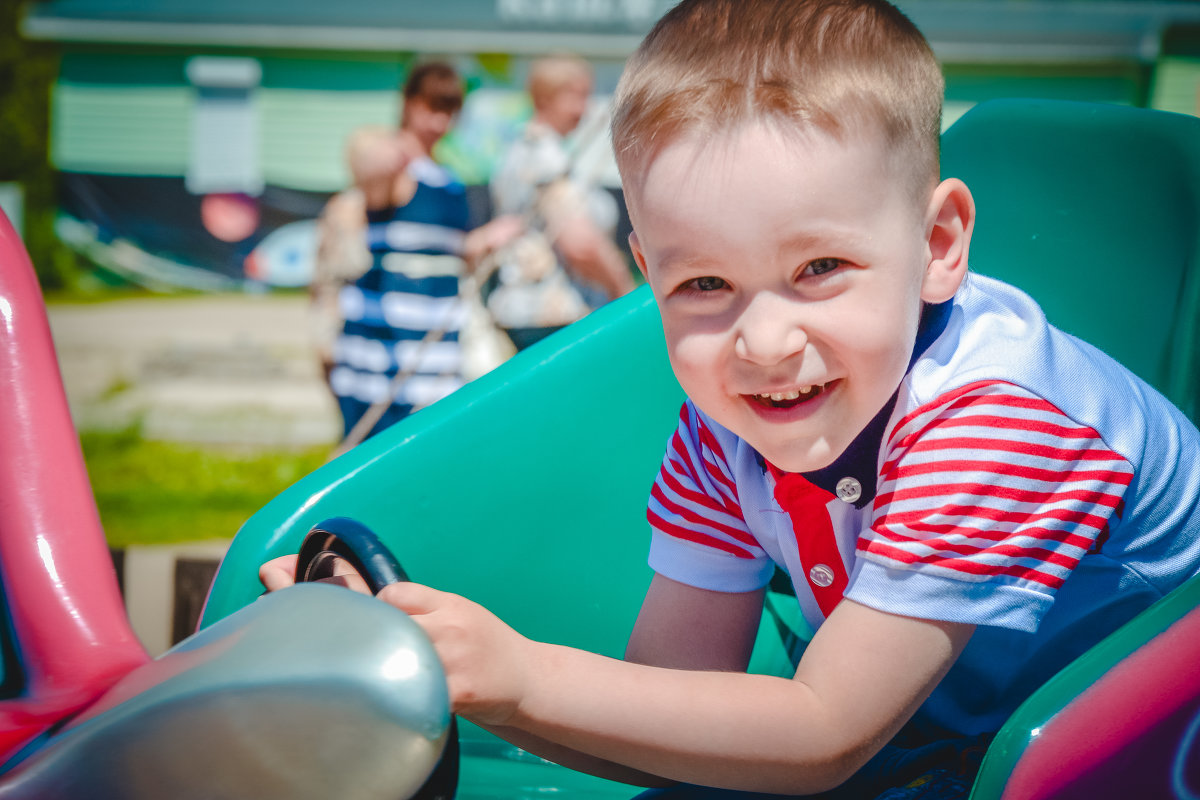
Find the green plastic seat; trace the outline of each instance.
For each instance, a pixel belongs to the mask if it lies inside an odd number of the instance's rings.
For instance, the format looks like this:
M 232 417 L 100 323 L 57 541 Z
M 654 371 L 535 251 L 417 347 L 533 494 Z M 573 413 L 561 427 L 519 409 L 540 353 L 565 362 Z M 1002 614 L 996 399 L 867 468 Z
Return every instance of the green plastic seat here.
M 619 657 L 651 575 L 644 561 L 649 541 L 644 506 L 683 397 L 667 363 L 658 314 L 645 287 L 524 351 L 505 365 L 309 475 L 258 512 L 241 528 L 215 578 L 200 626 L 206 626 L 251 602 L 261 593 L 256 567 L 269 557 L 296 552 L 307 529 L 329 516 L 351 516 L 378 532 L 414 579 L 476 599 L 527 636 Z M 1014 281 L 1044 303 L 1052 320 L 1119 357 L 1197 418 L 1197 198 L 1200 121 L 1151 112 L 1063 103 L 1032 101 L 986 103 L 962 118 L 944 137 L 945 173 L 967 179 L 978 199 L 981 217 L 971 262 L 981 271 Z M 630 797 L 631 788 L 580 775 L 528 756 L 472 726 L 464 726 L 460 798 L 525 798 L 556 792 L 579 798 Z M 777 624 L 801 627 L 794 601 L 770 594 L 751 669 L 772 674 L 790 674 L 791 666 Z
M 1013 283 L 1036 297 L 1053 324 L 1101 348 L 1162 392 L 1195 421 L 1200 420 L 1200 120 L 1190 116 L 1118 106 L 1037 100 L 1002 100 L 980 104 L 957 121 L 942 137 L 942 173 L 965 180 L 977 200 L 978 221 L 970 252 L 971 269 Z

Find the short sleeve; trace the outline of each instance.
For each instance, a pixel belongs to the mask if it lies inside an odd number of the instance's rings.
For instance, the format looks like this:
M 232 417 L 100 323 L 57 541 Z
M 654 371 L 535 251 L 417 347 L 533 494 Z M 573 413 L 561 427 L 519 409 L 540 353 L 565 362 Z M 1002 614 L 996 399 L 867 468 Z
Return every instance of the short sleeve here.
M 657 573 L 692 586 L 719 591 L 738 592 L 755 590 L 767 584 L 774 565 L 746 525 L 738 500 L 736 484 L 722 445 L 689 401 L 682 409 L 678 428 L 672 437 L 649 499 L 647 516 L 653 531 L 649 563 Z
M 1119 517 L 1133 471 L 1128 461 L 1107 446 L 1095 429 L 1076 423 L 1048 402 L 1010 383 L 991 382 L 971 385 L 915 410 L 894 426 L 885 446 L 871 524 L 858 539 L 858 560 L 847 597 L 905 615 L 1034 631 L 1061 586 L 1086 553 L 1107 538 L 1110 522 Z

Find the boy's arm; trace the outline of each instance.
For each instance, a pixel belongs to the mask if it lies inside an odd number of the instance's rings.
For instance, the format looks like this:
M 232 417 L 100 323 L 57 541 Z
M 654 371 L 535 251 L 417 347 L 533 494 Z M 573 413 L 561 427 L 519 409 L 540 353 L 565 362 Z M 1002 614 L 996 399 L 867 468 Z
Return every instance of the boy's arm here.
M 763 591 L 733 594 L 698 589 L 656 575 L 648 590 L 626 650 L 626 660 L 641 664 L 678 669 L 744 671 L 749 661 L 762 610 Z M 628 783 L 650 786 L 672 783 L 642 770 L 633 769 L 568 748 L 514 727 L 485 726 L 495 734 L 531 752 L 574 769 Z
M 758 620 L 746 625 L 749 596 L 705 593 L 657 578 L 630 645 L 629 658 L 669 663 L 681 669 L 622 662 L 573 649 L 525 640 L 475 603 L 414 584 L 388 586 L 380 596 L 409 613 L 430 634 L 446 667 L 455 711 L 487 727 L 512 735 L 518 744 L 555 743 L 551 757 L 570 750 L 589 754 L 589 772 L 606 761 L 626 765 L 637 773 L 610 773 L 621 780 L 638 773 L 697 784 L 784 793 L 805 793 L 829 789 L 845 780 L 898 731 L 941 679 L 971 635 L 973 626 L 900 617 L 844 600 L 816 633 L 793 680 L 719 670 L 742 668 Z M 725 641 L 728 647 L 708 660 L 706 641 Z

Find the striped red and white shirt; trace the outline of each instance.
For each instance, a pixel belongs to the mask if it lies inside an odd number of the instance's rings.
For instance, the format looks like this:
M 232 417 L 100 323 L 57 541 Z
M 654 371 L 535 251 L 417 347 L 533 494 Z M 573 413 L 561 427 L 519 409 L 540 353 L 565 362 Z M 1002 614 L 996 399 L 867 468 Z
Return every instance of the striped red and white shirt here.
M 654 530 L 649 561 L 656 572 L 684 583 L 718 591 L 749 591 L 766 586 L 777 565 L 790 575 L 805 618 L 815 629 L 843 596 L 890 613 L 983 625 L 927 706 L 936 724 L 967 733 L 994 730 L 1045 676 L 1200 569 L 1200 434 L 1168 401 L 1105 355 L 1048 325 L 1032 299 L 998 281 L 972 275 L 952 302 L 927 314 L 912 365 L 893 401 L 832 466 L 815 473 L 789 476 L 766 463 L 749 445 L 686 402 L 649 500 L 648 517 Z

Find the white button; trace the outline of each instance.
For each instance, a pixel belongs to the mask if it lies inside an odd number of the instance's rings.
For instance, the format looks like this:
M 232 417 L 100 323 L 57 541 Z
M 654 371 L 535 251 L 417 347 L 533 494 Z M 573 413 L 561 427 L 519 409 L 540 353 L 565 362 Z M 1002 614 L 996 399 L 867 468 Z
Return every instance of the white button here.
M 829 566 L 822 564 L 818 564 L 810 569 L 809 576 L 810 581 L 815 585 L 822 588 L 828 587 L 833 583 L 835 575 L 833 571 Z
M 855 479 L 851 477 L 845 477 L 838 481 L 835 491 L 838 498 L 847 503 L 853 503 L 860 499 L 862 495 L 862 488 L 860 483 Z

